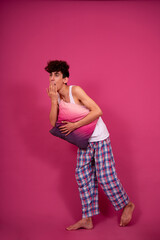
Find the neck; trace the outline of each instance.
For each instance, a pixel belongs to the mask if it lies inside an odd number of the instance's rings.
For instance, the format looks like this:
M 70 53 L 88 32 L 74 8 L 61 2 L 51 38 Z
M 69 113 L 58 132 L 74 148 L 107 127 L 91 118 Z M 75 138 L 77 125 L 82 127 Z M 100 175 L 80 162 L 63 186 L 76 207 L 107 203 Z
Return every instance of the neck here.
M 60 88 L 58 92 L 59 94 L 61 99 L 66 99 L 68 95 L 69 86 L 64 84 L 61 89 Z

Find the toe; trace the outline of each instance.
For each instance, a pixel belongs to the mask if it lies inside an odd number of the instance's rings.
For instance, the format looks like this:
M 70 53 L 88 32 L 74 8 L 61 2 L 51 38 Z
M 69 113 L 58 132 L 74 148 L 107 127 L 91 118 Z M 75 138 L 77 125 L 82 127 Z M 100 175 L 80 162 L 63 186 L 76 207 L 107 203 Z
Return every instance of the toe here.
M 120 224 L 121 228 L 123 225 L 123 221 L 121 219 Z
M 67 227 L 66 226 L 66 230 L 70 230 L 71 226 Z

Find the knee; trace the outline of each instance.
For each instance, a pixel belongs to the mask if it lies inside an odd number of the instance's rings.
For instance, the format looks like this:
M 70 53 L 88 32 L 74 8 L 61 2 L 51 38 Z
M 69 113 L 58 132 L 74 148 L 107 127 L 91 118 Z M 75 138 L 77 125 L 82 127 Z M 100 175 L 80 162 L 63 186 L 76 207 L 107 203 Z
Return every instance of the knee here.
M 81 188 L 85 186 L 89 185 L 90 181 L 90 176 L 84 172 L 83 173 L 81 169 L 76 169 L 75 172 L 75 176 L 77 183 L 80 189 Z
M 115 186 L 119 184 L 119 182 L 116 174 L 114 172 L 113 174 L 109 173 L 107 171 L 105 172 L 99 172 L 99 174 L 97 174 L 97 179 L 100 185 L 105 186 L 106 184 L 109 188 L 110 184 L 111 186 Z
M 107 185 L 109 181 L 107 175 L 105 174 L 98 174 L 97 177 L 98 183 L 101 185 Z

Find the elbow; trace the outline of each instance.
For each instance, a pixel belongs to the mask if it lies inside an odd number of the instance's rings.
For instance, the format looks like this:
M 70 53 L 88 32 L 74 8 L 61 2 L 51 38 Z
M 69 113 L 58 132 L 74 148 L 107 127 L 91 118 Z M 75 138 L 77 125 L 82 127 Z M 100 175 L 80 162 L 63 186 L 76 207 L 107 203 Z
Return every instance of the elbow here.
M 96 108 L 98 109 L 95 109 L 95 112 L 96 118 L 100 118 L 98 117 L 102 116 L 103 113 L 101 109 L 100 108 Z
M 100 109 L 99 113 L 99 117 L 103 115 L 103 113 Z
M 98 111 L 98 117 L 102 116 L 103 114 L 102 110 L 99 108 Z

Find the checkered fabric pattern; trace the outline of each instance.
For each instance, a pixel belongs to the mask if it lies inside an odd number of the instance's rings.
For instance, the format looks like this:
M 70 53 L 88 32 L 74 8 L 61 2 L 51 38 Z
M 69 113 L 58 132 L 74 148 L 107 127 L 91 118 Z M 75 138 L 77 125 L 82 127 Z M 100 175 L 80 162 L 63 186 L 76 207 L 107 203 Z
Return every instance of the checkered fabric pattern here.
M 77 154 L 77 165 L 75 171 L 75 175 L 78 186 L 79 191 L 82 205 L 82 218 L 89 217 L 100 213 L 98 202 L 98 182 L 103 190 L 105 194 L 106 194 L 116 210 L 118 210 L 122 208 L 129 203 L 129 198 L 118 178 L 116 172 L 115 167 L 115 163 L 109 136 L 107 139 L 101 141 L 95 142 L 89 142 L 87 149 L 79 149 L 78 147 Z

